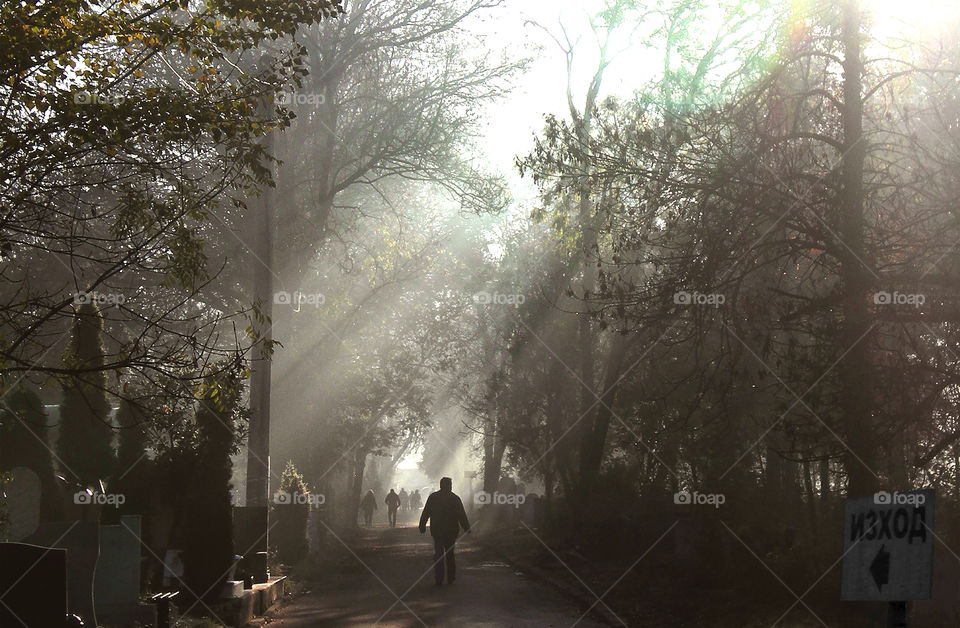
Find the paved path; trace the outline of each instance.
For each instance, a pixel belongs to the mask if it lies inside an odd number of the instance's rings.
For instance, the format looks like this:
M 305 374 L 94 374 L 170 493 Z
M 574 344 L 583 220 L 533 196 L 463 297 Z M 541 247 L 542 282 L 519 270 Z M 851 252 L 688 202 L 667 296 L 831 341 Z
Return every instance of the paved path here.
M 457 582 L 451 586 L 435 587 L 432 574 L 432 544 L 429 533 L 422 538 L 414 526 L 394 528 L 378 527 L 364 530 L 349 551 L 352 561 L 321 582 L 309 583 L 306 591 L 271 615 L 270 627 L 368 626 L 401 627 L 411 626 L 491 628 L 528 627 L 596 628 L 601 625 L 588 616 L 580 618 L 583 610 L 550 587 L 523 576 L 505 564 L 491 559 L 467 536 L 457 544 Z M 330 537 L 330 543 L 338 543 L 337 539 Z

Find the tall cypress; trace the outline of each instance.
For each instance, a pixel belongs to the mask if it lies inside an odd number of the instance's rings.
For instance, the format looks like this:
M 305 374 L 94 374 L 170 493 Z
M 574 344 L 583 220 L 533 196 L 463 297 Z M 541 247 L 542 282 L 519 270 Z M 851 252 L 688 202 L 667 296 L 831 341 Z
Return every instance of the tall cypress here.
M 148 514 L 151 495 L 154 489 L 154 462 L 147 457 L 146 452 L 150 442 L 146 428 L 148 416 L 141 407 L 129 399 L 122 399 L 116 418 L 118 434 L 117 458 L 116 469 L 110 482 L 111 492 L 122 493 L 125 498 L 124 504 L 114 512 L 107 509 L 108 521 L 118 520 L 121 514 L 137 514 L 144 515 Z
M 19 386 L 6 394 L 0 407 L 0 472 L 21 466 L 31 469 L 40 478 L 41 492 L 40 517 L 44 522 L 62 519 L 62 503 L 58 485 L 55 478 L 52 455 L 48 443 L 48 419 L 39 396 L 29 388 Z
M 287 564 L 293 564 L 304 558 L 308 552 L 308 525 L 310 510 L 308 502 L 295 496 L 309 496 L 309 491 L 303 477 L 298 471 L 292 461 L 288 461 L 280 477 L 280 492 L 290 498 L 289 502 L 279 503 L 275 501 L 273 508 L 275 519 L 275 529 L 270 533 L 271 546 L 276 547 L 278 559 Z
M 60 460 L 61 471 L 68 479 L 89 487 L 96 487 L 100 480 L 107 481 L 115 471 L 115 459 L 112 445 L 113 431 L 109 423 L 109 407 L 106 389 L 107 379 L 103 368 L 105 357 L 102 341 L 103 323 L 101 313 L 95 304 L 89 303 L 77 306 L 69 345 L 64 357 L 65 367 L 76 371 L 63 379 L 63 399 L 60 410 L 60 429 L 57 444 L 57 453 Z
M 233 559 L 231 484 L 231 454 L 237 450 L 236 422 L 242 385 L 239 375 L 233 372 L 208 376 L 200 393 L 196 419 L 197 448 L 195 461 L 196 469 L 195 481 L 187 488 L 191 531 L 185 540 L 183 558 L 185 583 L 193 593 L 202 598 L 215 599 Z
M 149 442 L 146 426 L 148 418 L 144 412 L 135 402 L 125 398 L 120 404 L 117 414 L 118 442 L 115 481 L 119 481 L 133 473 L 147 462 L 146 452 Z

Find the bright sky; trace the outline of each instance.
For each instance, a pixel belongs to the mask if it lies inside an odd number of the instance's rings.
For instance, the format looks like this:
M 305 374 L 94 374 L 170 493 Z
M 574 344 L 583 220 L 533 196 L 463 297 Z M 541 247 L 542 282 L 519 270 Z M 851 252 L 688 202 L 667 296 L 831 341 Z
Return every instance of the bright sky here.
M 492 162 L 490 166 L 510 175 L 513 181 L 519 181 L 513 166 L 514 157 L 519 154 L 526 154 L 532 146 L 533 134 L 542 127 L 544 115 L 551 113 L 567 117 L 565 60 L 562 51 L 544 30 L 526 22 L 533 21 L 548 29 L 555 37 L 562 37 L 560 26 L 561 19 L 573 41 L 579 37 L 574 64 L 574 87 L 578 103 L 582 103 L 584 92 L 596 66 L 599 51 L 587 22 L 588 11 L 597 11 L 603 4 L 596 0 L 508 0 L 507 8 L 499 13 L 495 22 L 491 21 L 490 45 L 514 48 L 521 44 L 534 59 L 527 71 L 517 82 L 513 94 L 489 108 L 486 138 L 482 145 Z M 651 66 L 638 61 L 639 57 L 651 58 L 642 45 L 630 48 L 616 59 L 605 73 L 601 97 L 612 94 L 629 95 L 652 77 L 652 72 L 638 72 L 638 68 Z M 528 186 L 519 184 L 514 193 L 530 192 Z M 622 40 L 615 48 L 624 49 L 629 45 Z
M 933 28 L 947 24 L 950 20 L 955 20 L 958 14 L 958 3 L 954 0 L 863 0 L 863 6 L 873 15 L 875 28 L 874 35 L 879 39 L 903 36 L 905 30 L 919 28 L 929 33 Z
M 506 100 L 489 107 L 487 131 L 482 146 L 492 162 L 490 166 L 510 175 L 516 184 L 514 192 L 524 196 L 532 191 L 516 177 L 513 161 L 516 154 L 526 154 L 532 144 L 532 135 L 541 128 L 544 114 L 566 115 L 566 78 L 564 57 L 559 48 L 542 29 L 525 23 L 532 20 L 549 29 L 558 38 L 561 34 L 559 23 L 563 21 L 572 39 L 580 38 L 574 64 L 574 87 L 580 103 L 597 61 L 597 47 L 587 26 L 587 15 L 603 7 L 602 0 L 508 0 L 506 8 L 484 24 L 491 29 L 490 45 L 513 48 L 523 45 L 536 59 L 518 82 L 514 91 Z M 959 3 L 955 0 L 862 0 L 864 8 L 873 15 L 873 34 L 879 41 L 890 42 L 903 37 L 913 37 L 912 30 L 919 28 L 928 42 L 932 39 L 932 31 L 957 18 Z M 612 94 L 627 96 L 652 78 L 661 61 L 656 53 L 645 49 L 641 36 L 631 46 L 625 41 L 617 42 L 616 48 L 623 50 L 605 74 L 600 98 Z M 705 25 L 704 33 L 713 32 Z

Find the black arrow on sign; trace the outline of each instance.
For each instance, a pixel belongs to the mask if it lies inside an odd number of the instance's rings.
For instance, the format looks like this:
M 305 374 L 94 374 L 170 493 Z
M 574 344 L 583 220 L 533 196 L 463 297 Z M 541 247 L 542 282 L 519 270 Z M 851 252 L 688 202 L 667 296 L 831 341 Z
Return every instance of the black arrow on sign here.
M 882 545 L 872 562 L 869 568 L 879 592 L 882 588 L 882 586 L 888 584 L 889 579 L 890 561 L 890 553 L 885 550 L 885 545 Z

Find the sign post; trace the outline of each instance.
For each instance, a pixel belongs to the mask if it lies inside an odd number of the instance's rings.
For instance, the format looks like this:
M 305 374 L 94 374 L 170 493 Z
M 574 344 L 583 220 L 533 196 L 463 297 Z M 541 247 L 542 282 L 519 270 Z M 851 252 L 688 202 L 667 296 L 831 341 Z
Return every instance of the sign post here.
M 845 503 L 844 546 L 841 600 L 889 601 L 888 627 L 907 627 L 907 601 L 930 599 L 932 590 L 935 499 L 935 491 L 926 489 L 906 492 L 880 492 L 868 497 L 850 498 Z
M 904 601 L 889 601 L 888 618 L 888 628 L 905 628 L 908 626 L 907 615 L 907 603 Z

